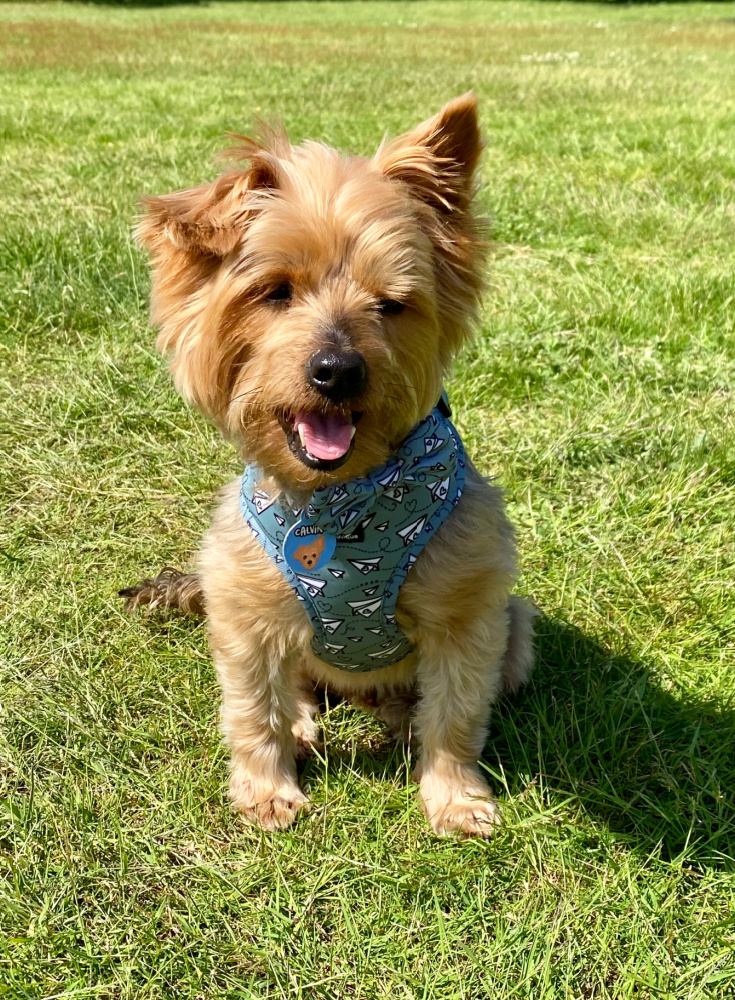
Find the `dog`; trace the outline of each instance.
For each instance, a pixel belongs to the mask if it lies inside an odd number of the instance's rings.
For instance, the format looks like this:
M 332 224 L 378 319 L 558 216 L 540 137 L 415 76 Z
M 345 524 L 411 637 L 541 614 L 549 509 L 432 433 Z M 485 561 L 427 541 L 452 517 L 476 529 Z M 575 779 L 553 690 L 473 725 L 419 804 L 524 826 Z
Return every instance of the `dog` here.
M 314 543 L 301 545 L 293 551 L 293 558 L 301 564 L 304 569 L 310 569 L 316 565 L 325 548 L 325 536 L 322 533 L 315 538 Z
M 317 690 L 326 687 L 367 710 L 415 744 L 420 803 L 435 833 L 489 837 L 500 816 L 478 764 L 487 736 L 490 705 L 526 681 L 532 666 L 533 605 L 511 594 L 517 576 L 516 547 L 500 489 L 476 472 L 450 422 L 442 385 L 452 360 L 471 335 L 484 285 L 487 242 L 474 206 L 475 174 L 482 147 L 475 95 L 466 93 L 405 135 L 382 143 L 373 157 L 344 156 L 319 142 L 292 145 L 281 127 L 262 125 L 257 139 L 235 136 L 234 167 L 209 184 L 146 200 L 136 235 L 151 257 L 153 271 L 152 318 L 178 390 L 237 446 L 246 464 L 246 476 L 226 487 L 202 545 L 196 575 L 169 570 L 122 593 L 130 602 L 204 611 L 222 695 L 221 728 L 232 756 L 228 796 L 244 818 L 269 831 L 290 826 L 308 803 L 297 781 L 297 758 L 320 745 Z M 329 598 L 341 566 L 351 570 L 345 595 Z

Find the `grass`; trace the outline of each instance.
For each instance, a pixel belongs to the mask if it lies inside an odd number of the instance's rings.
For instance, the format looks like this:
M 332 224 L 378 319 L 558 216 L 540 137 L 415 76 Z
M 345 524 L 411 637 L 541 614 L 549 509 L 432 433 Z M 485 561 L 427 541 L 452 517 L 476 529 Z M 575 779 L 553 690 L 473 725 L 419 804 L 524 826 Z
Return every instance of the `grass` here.
M 384 2 L 225 3 L 163 6 L 6 3 L 0 7 L 0 426 L 3 499 L 0 778 L 0 997 L 199 998 L 644 998 L 674 1000 L 735 997 L 735 600 L 735 439 L 733 431 L 735 272 L 735 3 Z M 339 705 L 327 712 L 325 755 L 302 772 L 315 808 L 293 831 L 273 837 L 241 826 L 225 802 L 226 757 L 216 731 L 216 686 L 202 626 L 181 618 L 124 617 L 115 590 L 166 563 L 185 563 L 206 523 L 214 490 L 239 469 L 233 452 L 177 398 L 151 345 L 146 262 L 128 239 L 138 197 L 211 177 L 224 130 L 246 128 L 257 114 L 281 116 L 291 132 L 368 153 L 384 134 L 410 126 L 468 87 L 479 92 L 487 141 L 481 200 L 495 222 L 492 282 L 479 339 L 459 360 L 450 387 L 458 423 L 482 469 L 505 484 L 523 555 L 523 587 L 542 607 L 536 675 L 526 691 L 498 706 L 483 762 L 504 805 L 505 827 L 491 843 L 437 841 L 419 813 L 405 758 L 374 723 Z

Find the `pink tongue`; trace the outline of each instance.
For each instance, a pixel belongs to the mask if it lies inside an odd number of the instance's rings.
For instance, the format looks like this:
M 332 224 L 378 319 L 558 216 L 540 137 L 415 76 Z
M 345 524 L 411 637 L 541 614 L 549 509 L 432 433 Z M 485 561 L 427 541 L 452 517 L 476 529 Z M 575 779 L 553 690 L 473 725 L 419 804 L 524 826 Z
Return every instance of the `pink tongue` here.
M 349 449 L 352 438 L 352 424 L 343 417 L 331 415 L 327 416 L 313 412 L 298 411 L 294 421 L 294 428 L 297 434 L 301 433 L 304 447 L 314 458 L 325 460 L 333 460 L 343 457 Z

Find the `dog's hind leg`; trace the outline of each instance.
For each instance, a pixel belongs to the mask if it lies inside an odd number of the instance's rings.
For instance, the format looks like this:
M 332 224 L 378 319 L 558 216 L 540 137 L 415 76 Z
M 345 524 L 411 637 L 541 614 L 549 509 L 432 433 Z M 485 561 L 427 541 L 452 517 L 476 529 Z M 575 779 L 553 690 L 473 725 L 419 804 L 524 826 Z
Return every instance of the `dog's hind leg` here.
M 155 609 L 176 609 L 188 614 L 203 616 L 205 612 L 203 594 L 199 578 L 196 574 L 184 573 L 167 566 L 155 578 L 146 578 L 136 585 L 120 590 L 117 594 L 125 599 L 125 609 L 131 611 L 142 605 Z
M 419 696 L 414 686 L 403 689 L 364 692 L 360 694 L 346 694 L 347 700 L 384 723 L 395 740 L 400 743 L 411 744 L 413 716 Z
M 296 679 L 294 685 L 294 695 L 293 720 L 291 728 L 292 734 L 296 742 L 296 753 L 297 759 L 302 760 L 323 749 L 319 725 L 317 721 L 320 706 L 314 684 L 306 675 L 300 674 Z
M 534 660 L 533 638 L 534 634 L 533 620 L 540 614 L 539 610 L 529 601 L 515 595 L 509 597 L 507 612 L 509 620 L 509 628 L 508 641 L 502 663 L 502 672 L 503 692 L 514 693 L 527 681 L 533 668 Z

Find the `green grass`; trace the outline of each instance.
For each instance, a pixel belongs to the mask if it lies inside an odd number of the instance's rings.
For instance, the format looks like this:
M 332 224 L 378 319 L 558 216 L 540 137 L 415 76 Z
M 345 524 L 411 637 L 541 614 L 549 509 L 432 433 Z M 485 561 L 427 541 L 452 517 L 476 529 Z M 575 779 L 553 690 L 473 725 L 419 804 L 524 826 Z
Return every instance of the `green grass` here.
M 0 997 L 201 998 L 646 998 L 686 1000 L 735 997 L 735 437 L 733 433 L 735 263 L 735 4 L 387 2 L 228 3 L 162 6 L 3 3 L 0 9 L 0 481 L 3 490 L 0 779 Z M 325 756 L 303 770 L 315 808 L 293 831 L 272 837 L 242 826 L 225 804 L 226 756 L 216 730 L 217 690 L 202 626 L 179 618 L 124 617 L 115 590 L 149 571 L 186 561 L 206 525 L 213 491 L 239 468 L 233 452 L 177 398 L 155 352 L 147 318 L 147 264 L 128 239 L 138 197 L 212 177 L 223 131 L 246 129 L 257 115 L 282 117 L 295 139 L 311 136 L 364 153 L 469 87 L 479 92 L 487 141 L 481 200 L 494 222 L 492 284 L 478 341 L 459 361 L 450 388 L 460 429 L 483 471 L 502 480 L 518 530 L 526 590 L 541 606 L 537 671 L 527 691 L 497 707 L 484 762 L 504 807 L 505 827 L 491 843 L 437 841 L 420 815 L 405 759 L 376 724 L 339 704 L 327 713 Z

